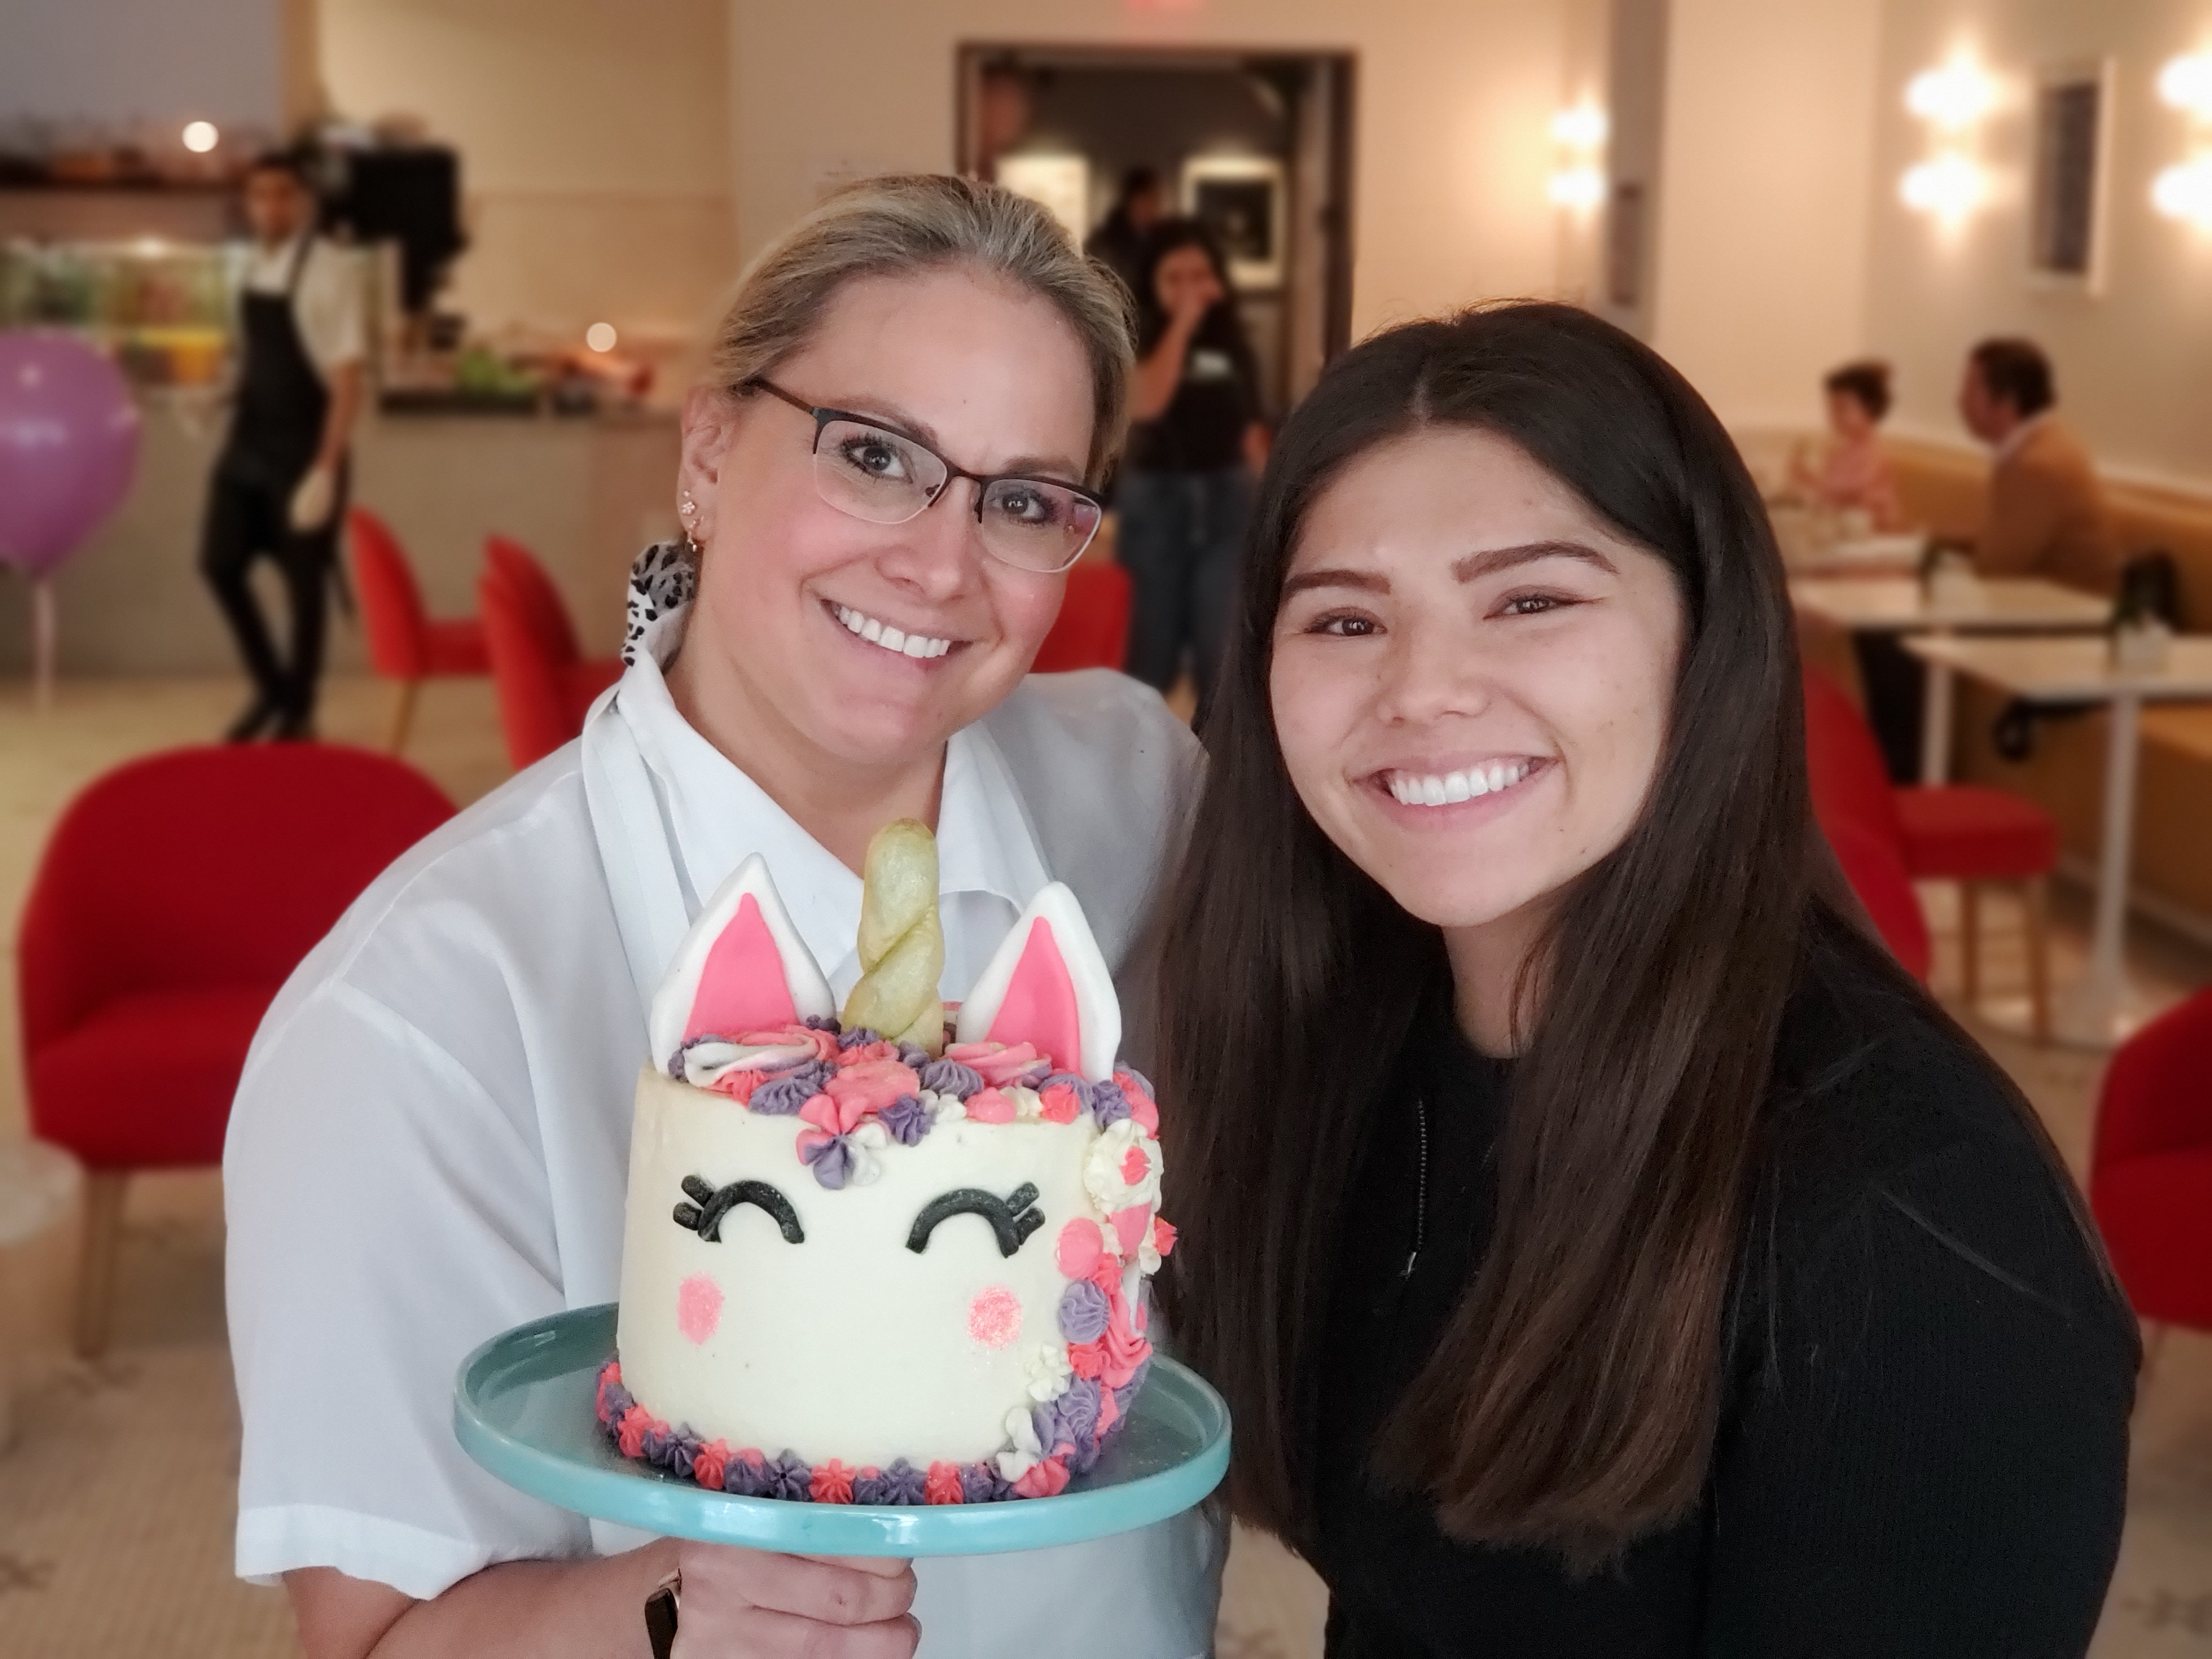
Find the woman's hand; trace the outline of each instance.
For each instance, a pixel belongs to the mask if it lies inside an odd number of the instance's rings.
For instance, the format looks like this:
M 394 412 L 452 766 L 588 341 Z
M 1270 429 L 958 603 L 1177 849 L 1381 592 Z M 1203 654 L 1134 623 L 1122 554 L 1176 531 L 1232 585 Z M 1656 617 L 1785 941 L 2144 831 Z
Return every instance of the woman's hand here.
M 895 1559 L 795 1556 L 686 1542 L 677 1547 L 682 1583 L 675 1659 L 779 1659 L 787 1655 L 813 1659 L 909 1659 L 919 1640 L 919 1625 L 909 1613 L 916 1587 L 910 1562 Z

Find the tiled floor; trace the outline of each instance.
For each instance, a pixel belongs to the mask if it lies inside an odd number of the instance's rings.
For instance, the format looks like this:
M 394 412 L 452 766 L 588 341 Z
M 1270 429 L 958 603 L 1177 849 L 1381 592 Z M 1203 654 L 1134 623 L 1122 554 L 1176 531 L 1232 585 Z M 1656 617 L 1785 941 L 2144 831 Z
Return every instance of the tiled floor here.
M 296 1653 L 281 1596 L 235 1583 L 227 1572 L 236 1429 L 222 1332 L 220 1190 L 211 1173 L 145 1177 L 135 1185 L 123 1244 L 116 1345 L 106 1360 L 91 1368 L 49 1358 L 20 1407 L 21 1443 L 0 1457 L 0 1659 L 195 1659 Z M 2168 1338 L 2138 1413 L 2128 1534 L 2095 1659 L 2177 1659 L 2212 1655 L 2212 1338 L 2176 1332 Z M 216 732 L 241 697 L 228 683 L 66 684 L 55 710 L 34 716 L 19 684 L 0 684 L 0 923 L 9 933 L 47 824 L 76 787 L 125 757 Z M 1310 1572 L 1268 1540 L 1240 1536 L 1231 1559 L 1218 1647 L 1224 1659 L 1313 1659 L 1325 1600 Z M 505 775 L 487 685 L 464 682 L 427 688 L 410 756 L 460 800 L 473 799 Z M 2100 1061 L 2092 1054 L 2041 1049 L 1978 1025 L 1996 1056 L 2019 1078 L 2077 1169 L 2085 1153 Z M 2212 979 L 2212 955 L 2145 931 L 2130 942 L 2136 973 L 2167 997 Z M 333 687 L 324 724 L 330 737 L 374 743 L 386 712 L 380 687 L 353 682 Z M 0 1138 L 21 1132 L 21 1073 L 12 1017 L 0 1015 Z M 1985 975 L 1994 989 L 2018 981 L 2008 916 L 1993 904 Z M 2060 904 L 2060 982 L 2079 961 L 2083 905 Z M 1929 895 L 1939 933 L 1938 987 L 1955 975 L 1944 894 Z M 0 954 L 0 1004 L 14 1008 L 13 951 Z

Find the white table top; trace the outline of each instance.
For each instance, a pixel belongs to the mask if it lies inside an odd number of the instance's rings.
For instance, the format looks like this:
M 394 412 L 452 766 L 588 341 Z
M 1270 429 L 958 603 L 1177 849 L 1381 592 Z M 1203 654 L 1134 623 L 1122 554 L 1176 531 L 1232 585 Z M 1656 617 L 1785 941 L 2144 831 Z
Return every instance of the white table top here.
M 1856 631 L 1905 633 L 1932 629 L 1983 633 L 2027 632 L 2058 629 L 2102 630 L 2110 623 L 2111 601 L 2039 578 L 1991 578 L 1940 586 L 1933 596 L 1917 579 L 1869 578 L 1793 579 L 1789 588 L 1797 608 L 1839 627 Z
M 2155 671 L 2118 670 L 2112 665 L 2108 637 L 2083 635 L 1965 638 L 1919 635 L 1903 641 L 1905 650 L 2031 702 L 2096 702 L 2126 694 L 2153 701 L 2212 701 L 2212 635 L 2173 638 L 2164 666 Z

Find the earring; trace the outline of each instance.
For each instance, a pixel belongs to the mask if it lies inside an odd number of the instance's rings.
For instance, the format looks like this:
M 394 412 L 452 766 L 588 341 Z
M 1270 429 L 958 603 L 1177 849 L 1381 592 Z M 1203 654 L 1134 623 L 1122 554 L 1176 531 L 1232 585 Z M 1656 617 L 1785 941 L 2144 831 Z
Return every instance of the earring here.
M 696 523 L 699 509 L 696 502 L 689 491 L 681 494 L 679 510 L 686 545 L 695 555 L 700 549 L 696 535 Z

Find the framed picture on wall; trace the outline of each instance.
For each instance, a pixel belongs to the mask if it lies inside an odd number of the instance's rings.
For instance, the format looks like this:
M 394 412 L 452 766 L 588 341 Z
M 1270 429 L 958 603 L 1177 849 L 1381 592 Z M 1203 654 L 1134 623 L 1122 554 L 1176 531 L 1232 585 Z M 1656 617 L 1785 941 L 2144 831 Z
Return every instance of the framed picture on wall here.
M 996 183 L 1045 207 L 1066 228 L 1079 246 L 1089 234 L 1089 162 L 1085 156 L 1066 151 L 1004 154 L 996 159 Z
M 1182 211 L 1206 222 L 1220 246 L 1233 283 L 1242 290 L 1277 289 L 1283 286 L 1287 220 L 1284 163 L 1279 158 L 1246 155 L 1202 155 L 1187 159 L 1182 171 Z
M 2104 59 L 2045 65 L 2038 71 L 2033 113 L 2033 147 L 2029 222 L 2031 275 L 2039 283 L 2099 295 L 2103 288 L 2112 104 L 2112 62 Z

